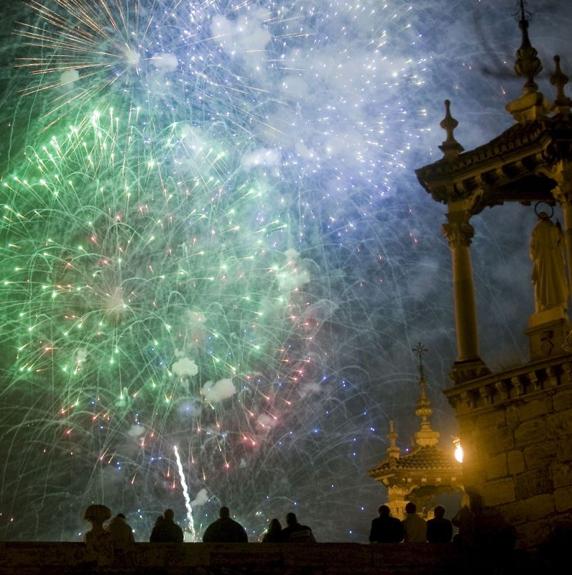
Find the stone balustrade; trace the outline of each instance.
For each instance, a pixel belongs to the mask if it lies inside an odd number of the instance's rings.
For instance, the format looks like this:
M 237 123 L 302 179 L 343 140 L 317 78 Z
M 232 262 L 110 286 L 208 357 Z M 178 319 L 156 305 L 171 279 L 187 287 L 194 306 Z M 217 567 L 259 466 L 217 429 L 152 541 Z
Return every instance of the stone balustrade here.
M 486 410 L 492 407 L 501 407 L 505 404 L 530 397 L 535 394 L 555 394 L 559 389 L 572 385 L 572 355 L 567 354 L 562 356 L 558 361 L 553 358 L 531 363 L 512 369 L 487 375 L 453 387 L 445 390 L 445 394 L 459 416 L 482 410 Z
M 81 543 L 17 542 L 0 543 L 0 575 L 63 575 L 96 573 L 125 573 L 175 575 L 243 574 L 248 575 L 356 575 L 394 575 L 401 574 L 438 575 L 458 574 L 461 556 L 456 546 L 449 544 L 444 545 L 414 544 L 365 545 L 349 543 L 287 544 L 204 544 L 200 543 L 164 544 L 136 543 L 134 551 L 136 566 L 129 568 L 118 566 L 90 569 L 85 563 L 85 546 Z

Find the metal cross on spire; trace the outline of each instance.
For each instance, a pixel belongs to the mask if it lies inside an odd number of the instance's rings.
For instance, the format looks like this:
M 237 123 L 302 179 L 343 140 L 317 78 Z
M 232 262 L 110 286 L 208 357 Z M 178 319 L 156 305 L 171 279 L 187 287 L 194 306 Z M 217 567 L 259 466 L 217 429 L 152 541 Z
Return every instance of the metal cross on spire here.
M 536 92 L 538 87 L 534 79 L 542 70 L 542 64 L 537 55 L 537 52 L 532 45 L 530 40 L 528 31 L 529 25 L 528 17 L 529 13 L 526 8 L 526 0 L 519 0 L 520 16 L 519 25 L 522 35 L 522 42 L 520 47 L 517 51 L 517 56 L 515 64 L 515 71 L 517 76 L 526 78 L 525 93 Z
M 424 347 L 424 345 L 419 341 L 416 346 L 411 349 L 417 355 L 418 361 L 418 366 L 420 378 L 422 381 L 424 378 L 424 374 L 423 355 L 428 352 L 428 349 Z
M 527 15 L 526 4 L 526 0 L 519 0 L 521 20 L 526 20 Z

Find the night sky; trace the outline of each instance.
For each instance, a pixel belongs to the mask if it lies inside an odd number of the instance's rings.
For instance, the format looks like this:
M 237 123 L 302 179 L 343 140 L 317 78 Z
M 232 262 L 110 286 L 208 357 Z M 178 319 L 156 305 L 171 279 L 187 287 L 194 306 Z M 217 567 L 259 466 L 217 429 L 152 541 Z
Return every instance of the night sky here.
M 419 186 L 412 170 L 441 157 L 443 99 L 449 98 L 459 125 L 455 135 L 466 149 L 484 143 L 512 124 L 504 104 L 519 95 L 523 84 L 511 70 L 520 41 L 515 0 L 387 0 L 341 1 L 47 0 L 37 3 L 2 0 L 0 11 L 0 127 L 0 535 L 1 539 L 80 540 L 86 527 L 80 511 L 94 501 L 126 514 L 139 540 L 146 540 L 158 513 L 171 506 L 189 538 L 200 535 L 224 503 L 256 541 L 271 518 L 294 510 L 320 541 L 366 541 L 370 521 L 386 495 L 366 472 L 385 455 L 388 419 L 396 419 L 403 449 L 416 429 L 414 405 L 418 393 L 413 345 L 423 341 L 434 417 L 445 447 L 450 445 L 457 429 L 442 393 L 455 352 L 448 247 L 439 230 L 445 213 Z M 474 218 L 473 258 L 483 359 L 495 370 L 525 361 L 527 346 L 523 332 L 533 307 L 527 246 L 534 221 L 533 207 L 499 206 Z M 564 73 L 572 74 L 572 4 L 565 0 L 529 2 L 532 41 L 546 67 L 538 83 L 550 99 L 554 93 L 547 80 L 554 53 L 561 53 Z

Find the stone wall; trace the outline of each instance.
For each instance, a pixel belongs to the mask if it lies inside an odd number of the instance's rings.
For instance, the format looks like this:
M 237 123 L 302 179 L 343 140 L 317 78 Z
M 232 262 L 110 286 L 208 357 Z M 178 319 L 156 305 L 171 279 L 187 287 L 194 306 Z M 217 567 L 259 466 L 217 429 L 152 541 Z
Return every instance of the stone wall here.
M 91 573 L 125 573 L 175 575 L 208 575 L 212 574 L 239 575 L 346 575 L 396 575 L 401 574 L 438 575 L 458 575 L 461 557 L 455 546 L 422 544 L 372 545 L 326 543 L 305 545 L 271 544 L 215 544 L 187 543 L 180 545 L 140 543 L 136 544 L 134 554 L 136 565 L 129 568 L 116 565 L 103 568 L 90 568 L 84 561 L 85 546 L 81 543 L 0 543 L 0 575 L 87 575 Z
M 572 360 L 570 355 L 540 362 L 511 371 L 484 377 L 455 387 L 445 392 L 456 411 L 465 455 L 463 480 L 466 488 L 472 487 L 482 494 L 485 504 L 496 507 L 517 530 L 521 547 L 536 546 L 546 539 L 551 529 L 560 522 L 572 521 Z

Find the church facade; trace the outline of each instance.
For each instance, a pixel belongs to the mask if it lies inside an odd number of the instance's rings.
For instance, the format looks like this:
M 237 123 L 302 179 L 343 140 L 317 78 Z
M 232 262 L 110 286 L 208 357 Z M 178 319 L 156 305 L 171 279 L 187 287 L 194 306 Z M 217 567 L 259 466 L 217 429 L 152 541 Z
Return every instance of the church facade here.
M 522 95 L 506 105 L 515 122 L 510 128 L 483 146 L 465 152 L 453 135 L 458 122 L 453 118 L 447 100 L 445 118 L 441 125 L 448 135 L 441 147 L 443 158 L 416 171 L 421 184 L 434 200 L 446 205 L 447 212 L 443 230 L 451 250 L 457 353 L 451 374 L 452 386 L 444 392 L 456 413 L 464 452 L 463 485 L 481 494 L 486 505 L 496 508 L 516 527 L 520 543 L 526 547 L 538 544 L 560 523 L 572 523 L 572 335 L 569 317 L 570 290 L 572 278 L 572 101 L 564 94 L 568 79 L 561 70 L 559 56 L 554 57 L 554 68 L 550 78 L 556 92 L 553 104 L 539 91 L 535 78 L 543 67 L 529 38 L 527 17 L 522 9 L 521 22 L 522 44 L 517 53 L 515 72 L 526 80 Z M 471 222 L 486 206 L 501 209 L 506 202 L 534 205 L 538 220 L 530 241 L 535 308 L 528 319 L 529 361 L 515 368 L 493 374 L 480 354 L 471 257 L 471 242 L 474 232 Z M 555 206 L 561 210 L 563 229 L 551 220 Z

